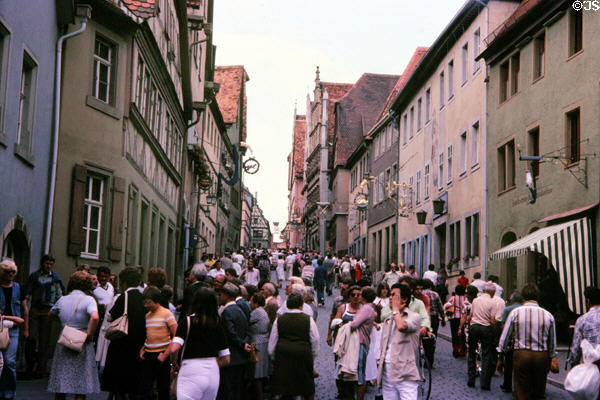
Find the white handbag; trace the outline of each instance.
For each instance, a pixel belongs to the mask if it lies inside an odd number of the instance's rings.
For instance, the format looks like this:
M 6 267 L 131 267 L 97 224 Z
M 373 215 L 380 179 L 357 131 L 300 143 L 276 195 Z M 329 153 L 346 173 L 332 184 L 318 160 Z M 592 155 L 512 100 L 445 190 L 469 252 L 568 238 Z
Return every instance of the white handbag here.
M 109 340 L 115 340 L 119 339 L 128 335 L 128 315 L 127 311 L 128 295 L 126 290 L 125 293 L 125 297 L 124 312 L 122 316 L 109 323 L 106 329 L 105 338 Z
M 68 323 L 74 315 L 82 299 L 87 296 L 82 296 L 78 302 L 71 316 L 65 325 L 58 340 L 58 343 L 74 351 L 81 352 L 87 339 L 88 333 L 80 330 L 68 325 Z

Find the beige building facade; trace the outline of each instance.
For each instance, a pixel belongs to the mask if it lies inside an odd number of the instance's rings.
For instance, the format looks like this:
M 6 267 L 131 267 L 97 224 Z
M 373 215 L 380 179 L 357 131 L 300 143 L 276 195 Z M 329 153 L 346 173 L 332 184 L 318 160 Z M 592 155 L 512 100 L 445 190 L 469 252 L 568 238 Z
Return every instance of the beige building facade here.
M 492 0 L 486 2 L 468 1 L 436 40 L 409 78 L 392 105 L 392 110 L 398 116 L 400 128 L 399 149 L 399 200 L 398 241 L 400 261 L 407 265 L 414 265 L 420 277 L 430 264 L 446 267 L 451 278 L 457 277 L 459 270 L 464 270 L 470 279 L 475 272 L 483 272 L 485 261 L 485 140 L 485 65 L 475 59 L 485 45 L 483 39 L 512 13 L 518 3 Z M 434 215 L 433 200 L 443 200 L 443 211 Z M 424 224 L 419 224 L 416 217 L 418 212 L 426 214 Z
M 86 263 L 94 267 L 109 265 L 116 273 L 125 266 L 165 267 L 172 282 L 177 270 L 179 235 L 181 191 L 184 173 L 182 161 L 185 132 L 191 109 L 186 35 L 179 35 L 180 30 L 187 29 L 185 5 L 178 1 L 163 1 L 160 13 L 154 6 L 140 10 L 130 10 L 124 5 L 118 8 L 104 1 L 89 1 L 94 10 L 86 31 L 67 42 L 64 52 L 63 79 L 61 106 L 59 151 L 51 251 L 56 256 L 56 271 L 66 278 L 77 264 Z

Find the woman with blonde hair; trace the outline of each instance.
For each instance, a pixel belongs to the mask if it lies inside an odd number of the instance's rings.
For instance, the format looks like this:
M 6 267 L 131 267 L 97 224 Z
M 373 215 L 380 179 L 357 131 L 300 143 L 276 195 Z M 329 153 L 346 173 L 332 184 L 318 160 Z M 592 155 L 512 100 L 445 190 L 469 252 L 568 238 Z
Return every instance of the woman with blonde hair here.
M 5 367 L 0 372 L 0 398 L 11 399 L 15 397 L 16 385 L 16 357 L 19 339 L 19 326 L 25 321 L 21 316 L 27 317 L 26 308 L 22 307 L 20 301 L 20 286 L 14 280 L 18 270 L 14 260 L 6 258 L 0 262 L 0 284 L 1 288 L 0 293 L 0 313 L 3 319 L 3 329 L 9 328 L 9 334 L 10 340 L 9 347 L 0 354 Z

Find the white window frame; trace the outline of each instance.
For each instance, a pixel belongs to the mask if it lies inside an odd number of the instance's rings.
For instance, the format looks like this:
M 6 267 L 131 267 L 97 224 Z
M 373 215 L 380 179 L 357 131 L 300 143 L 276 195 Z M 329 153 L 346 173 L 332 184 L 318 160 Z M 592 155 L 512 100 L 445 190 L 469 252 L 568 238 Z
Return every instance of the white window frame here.
M 452 182 L 453 177 L 452 174 L 452 170 L 453 164 L 452 166 L 453 158 L 453 144 L 449 144 L 447 148 L 447 182 L 449 186 Z
M 479 166 L 479 157 L 480 135 L 480 125 L 479 121 L 477 121 L 471 125 L 471 168 L 475 168 Z
M 425 200 L 429 199 L 429 195 L 430 195 L 429 191 L 430 177 L 430 165 L 426 164 L 424 168 L 424 181 L 423 185 L 424 199 Z
M 442 191 L 444 187 L 444 152 L 441 152 L 438 157 L 439 164 L 438 167 L 438 191 Z
M 467 136 L 467 131 L 463 131 L 460 136 L 460 156 L 459 163 L 460 161 L 459 170 L 459 176 L 461 176 L 465 174 L 467 169 L 467 155 L 468 151 Z
M 94 69 L 93 79 L 94 79 L 92 91 L 92 96 L 97 99 L 107 104 L 111 104 L 111 92 L 113 88 L 111 84 L 112 76 L 114 45 L 102 38 L 96 37 L 94 43 L 94 59 L 93 63 Z M 100 74 L 102 67 L 107 67 L 107 81 L 105 82 L 106 86 L 106 99 L 102 98 L 100 92 L 99 93 L 101 83 Z M 98 43 L 108 48 L 108 59 L 104 58 L 97 54 L 96 49 Z
M 481 41 L 481 32 L 479 27 L 474 31 L 473 36 L 473 75 L 474 75 L 479 71 L 480 67 L 480 61 L 476 60 L 476 59 L 479 54 L 480 45 Z
M 452 99 L 454 95 L 454 88 L 453 84 L 454 74 L 454 61 L 452 58 L 448 63 L 448 74 L 447 78 L 448 88 L 448 100 Z
M 415 204 L 420 204 L 421 186 L 421 174 L 422 174 L 421 170 L 418 170 L 416 174 L 416 195 Z
M 87 214 L 86 223 L 82 228 L 85 234 L 84 247 L 81 253 L 81 257 L 94 259 L 98 259 L 100 255 L 100 245 L 102 230 L 102 213 L 104 205 L 104 179 L 95 175 L 88 175 L 87 179 L 86 192 L 84 203 L 84 212 Z M 100 181 L 100 191 L 98 200 L 91 198 L 94 181 Z M 97 232 L 96 249 L 90 249 L 90 232 Z M 92 227 L 92 219 L 91 221 L 92 211 L 94 208 L 98 209 L 97 229 Z

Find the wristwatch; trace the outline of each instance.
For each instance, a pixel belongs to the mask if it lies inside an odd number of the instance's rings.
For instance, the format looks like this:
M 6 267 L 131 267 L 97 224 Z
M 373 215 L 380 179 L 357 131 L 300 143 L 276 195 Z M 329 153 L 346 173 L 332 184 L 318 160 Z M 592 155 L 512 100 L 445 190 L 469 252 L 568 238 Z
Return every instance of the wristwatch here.
M 396 315 L 399 314 L 399 311 L 394 311 L 393 310 L 392 315 Z

